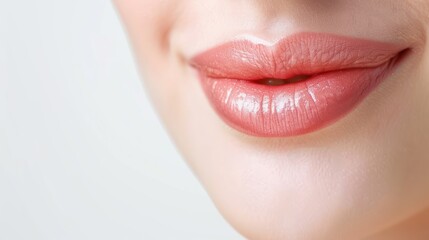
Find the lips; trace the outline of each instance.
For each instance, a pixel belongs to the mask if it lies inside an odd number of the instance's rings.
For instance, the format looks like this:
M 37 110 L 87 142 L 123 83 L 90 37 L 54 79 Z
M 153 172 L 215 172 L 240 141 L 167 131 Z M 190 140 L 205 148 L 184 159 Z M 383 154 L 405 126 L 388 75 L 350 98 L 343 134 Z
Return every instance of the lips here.
M 333 123 L 351 111 L 389 75 L 397 65 L 405 51 L 404 47 L 396 44 L 338 36 L 320 33 L 300 33 L 281 40 L 273 45 L 266 45 L 244 40 L 230 42 L 213 48 L 199 54 L 191 59 L 190 63 L 198 71 L 204 91 L 215 110 L 226 123 L 243 133 L 261 137 L 284 137 L 300 135 L 316 131 Z

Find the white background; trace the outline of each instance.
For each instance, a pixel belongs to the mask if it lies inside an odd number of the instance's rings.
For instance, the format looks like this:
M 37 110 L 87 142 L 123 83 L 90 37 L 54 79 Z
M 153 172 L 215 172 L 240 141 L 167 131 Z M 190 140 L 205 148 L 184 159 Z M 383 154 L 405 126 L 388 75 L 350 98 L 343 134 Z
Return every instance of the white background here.
M 199 184 L 176 151 L 153 113 L 137 75 L 125 35 L 110 1 L 102 0 L 78 0 L 66 1 L 50 0 L 28 1 L 15 0 L 11 1 L 0 0 L 0 240 L 74 239 L 79 240 L 91 239 L 208 240 L 241 239 L 220 216 Z

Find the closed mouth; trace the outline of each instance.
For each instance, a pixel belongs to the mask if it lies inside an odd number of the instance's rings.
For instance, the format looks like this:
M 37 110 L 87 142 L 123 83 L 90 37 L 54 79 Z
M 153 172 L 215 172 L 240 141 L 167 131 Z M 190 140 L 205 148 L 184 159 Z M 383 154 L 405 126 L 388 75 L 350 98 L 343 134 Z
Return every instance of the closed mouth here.
M 300 33 L 283 39 L 271 46 L 255 43 L 245 40 L 230 42 L 210 49 L 193 57 L 190 61 L 191 66 L 198 70 L 203 88 L 211 104 L 222 119 L 229 125 L 243 133 L 261 137 L 283 137 L 294 136 L 312 132 L 322 128 L 338 120 L 353 109 L 389 75 L 408 51 L 406 47 L 395 44 L 333 35 L 321 33 Z

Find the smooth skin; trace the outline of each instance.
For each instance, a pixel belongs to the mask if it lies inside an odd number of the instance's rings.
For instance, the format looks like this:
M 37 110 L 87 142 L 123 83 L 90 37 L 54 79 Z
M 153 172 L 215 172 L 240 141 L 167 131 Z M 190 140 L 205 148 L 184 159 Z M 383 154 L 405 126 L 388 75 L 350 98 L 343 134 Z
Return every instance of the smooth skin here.
M 220 212 L 235 229 L 248 239 L 278 240 L 289 239 L 305 240 L 366 239 L 429 239 L 429 1 L 424 0 L 238 0 L 114 0 L 126 27 L 144 78 L 146 87 L 163 122 L 185 159 L 205 188 Z M 399 68 L 353 111 L 338 122 L 318 131 L 300 136 L 285 138 L 261 138 L 248 136 L 227 126 L 214 111 L 203 92 L 194 69 L 188 63 L 193 55 L 239 36 L 250 36 L 272 42 L 298 32 L 325 32 L 339 35 L 405 44 L 412 50 Z

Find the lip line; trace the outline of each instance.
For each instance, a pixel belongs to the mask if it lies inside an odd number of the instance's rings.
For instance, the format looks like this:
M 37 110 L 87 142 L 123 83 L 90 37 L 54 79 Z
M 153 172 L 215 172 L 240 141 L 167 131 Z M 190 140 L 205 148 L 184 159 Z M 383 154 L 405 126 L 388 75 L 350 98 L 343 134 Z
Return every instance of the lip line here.
M 406 48 L 397 53 L 389 59 L 377 65 L 371 66 L 354 67 L 337 69 L 323 72 L 319 72 L 312 74 L 305 74 L 306 75 L 305 79 L 290 83 L 285 83 L 280 85 L 274 86 L 258 82 L 270 78 L 259 78 L 251 79 L 230 78 L 211 76 L 204 73 L 196 69 L 199 73 L 205 76 L 205 78 L 213 80 L 239 81 L 243 81 L 251 83 L 258 85 L 272 87 L 281 87 L 288 86 L 304 82 L 308 82 L 312 80 L 313 77 L 318 76 L 325 74 L 334 73 L 338 71 L 347 71 L 361 69 L 376 69 L 381 67 L 385 65 L 392 65 L 392 68 L 395 68 L 406 56 L 410 52 L 410 48 Z M 304 74 L 297 74 L 288 78 L 282 79 L 277 80 L 289 80 L 289 79 L 297 76 L 304 75 Z
M 326 71 L 312 72 L 297 72 L 292 75 L 287 75 L 283 78 L 269 77 L 252 78 L 252 79 L 245 78 L 229 77 L 224 77 L 220 76 L 212 75 L 200 70 L 198 65 L 191 61 L 190 65 L 206 77 L 212 79 L 217 79 L 234 80 L 254 82 L 266 79 L 270 79 L 287 80 L 299 76 L 306 76 L 306 79 L 302 81 L 304 81 L 314 76 L 338 71 L 344 71 L 356 69 L 364 69 L 377 68 L 389 62 L 395 62 L 401 59 L 411 49 L 405 48 L 394 55 L 390 58 L 383 62 L 377 64 L 365 66 L 349 67 L 334 69 Z
M 287 78 L 273 78 L 272 79 L 281 80 L 288 80 L 295 77 L 300 76 L 306 76 L 305 79 L 297 81 L 298 82 L 303 82 L 308 80 L 315 76 L 323 74 L 331 73 L 339 71 L 345 71 L 357 69 L 367 69 L 378 68 L 384 65 L 389 62 L 395 62 L 394 65 L 398 64 L 397 63 L 402 57 L 409 49 L 404 49 L 386 61 L 374 66 L 367 66 L 357 67 L 343 68 L 326 71 L 319 72 L 307 74 L 301 74 L 299 73 Z M 221 79 L 230 80 L 244 81 L 251 82 L 255 82 L 271 78 L 262 78 L 248 79 L 232 78 L 220 77 L 212 76 L 204 73 L 200 73 L 202 74 L 206 77 L 210 79 L 223 80 Z M 288 84 L 294 84 L 295 82 L 291 83 Z
M 303 32 L 291 35 L 276 42 L 276 43 L 268 45 L 260 43 L 255 43 L 246 39 L 240 40 L 236 39 L 216 46 L 197 54 L 188 61 L 189 65 L 208 77 L 215 79 L 229 79 L 248 80 L 252 81 L 264 79 L 288 79 L 300 75 L 312 75 L 334 71 L 361 68 L 368 68 L 380 66 L 409 49 L 398 44 L 377 41 L 344 36 L 339 36 L 331 34 Z M 316 59 L 312 63 L 310 59 L 298 59 L 294 56 L 302 54 L 302 52 L 298 52 L 288 53 L 285 49 L 294 49 L 293 42 L 303 41 L 304 45 L 313 38 L 328 42 L 340 38 L 342 46 L 333 51 L 330 49 L 304 49 L 304 51 L 313 51 Z M 229 56 L 228 61 L 233 63 L 236 68 L 243 69 L 248 69 L 253 73 L 249 74 L 244 74 L 232 71 L 233 67 L 226 66 L 221 63 L 217 63 L 222 57 L 222 55 Z M 342 57 L 338 58 L 335 54 L 341 54 L 342 50 L 351 52 L 348 57 Z M 258 62 L 263 56 L 269 64 L 261 64 Z M 330 58 L 323 60 L 323 54 L 327 55 L 331 54 Z M 358 55 L 362 51 L 368 56 L 352 56 Z M 371 42 L 370 46 L 365 46 L 365 42 Z M 277 60 L 283 57 L 284 62 Z M 333 44 L 327 44 L 331 49 Z M 204 60 L 208 55 L 210 56 L 208 60 Z M 293 63 L 288 64 L 287 60 Z
M 309 75 L 304 79 L 296 82 L 282 84 L 277 86 L 273 86 L 257 82 L 265 79 L 254 79 L 254 80 L 234 78 L 214 77 L 200 73 L 199 74 L 208 80 L 224 81 L 235 81 L 244 82 L 247 84 L 253 84 L 269 88 L 274 88 L 272 89 L 291 86 L 298 84 L 311 82 L 313 78 L 329 74 L 334 74 L 341 71 L 344 72 L 356 70 L 374 70 L 385 67 L 386 65 L 391 67 L 383 71 L 391 71 L 397 67 L 403 60 L 408 54 L 411 49 L 407 48 L 399 52 L 395 55 L 386 61 L 382 63 L 375 66 L 361 67 L 344 68 L 340 69 L 317 73 Z M 289 80 L 287 79 L 278 79 L 281 80 Z

